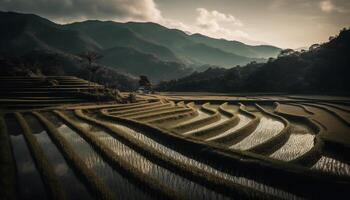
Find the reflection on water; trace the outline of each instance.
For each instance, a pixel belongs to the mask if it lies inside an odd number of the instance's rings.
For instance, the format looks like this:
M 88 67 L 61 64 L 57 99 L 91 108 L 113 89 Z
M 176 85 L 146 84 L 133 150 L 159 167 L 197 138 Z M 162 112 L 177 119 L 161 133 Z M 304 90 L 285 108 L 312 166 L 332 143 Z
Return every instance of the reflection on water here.
M 243 150 L 247 150 L 255 146 L 263 143 L 275 136 L 283 130 L 284 126 L 282 122 L 275 120 L 269 117 L 265 117 L 263 116 L 260 121 L 259 124 L 255 130 L 248 136 L 238 143 L 230 147 L 231 148 Z
M 179 162 L 201 170 L 205 172 L 237 184 L 243 185 L 250 188 L 253 188 L 259 191 L 276 196 L 287 199 L 298 199 L 298 197 L 288 192 L 283 191 L 269 186 L 241 176 L 236 176 L 222 172 L 206 164 L 197 161 L 167 147 L 163 145 L 148 137 L 142 133 L 138 131 L 117 123 L 109 123 L 110 125 L 122 130 L 129 134 L 129 136 L 133 137 L 141 141 L 150 147 L 155 149 L 159 151 L 160 153 L 170 157 L 178 161 Z
M 32 130 L 38 142 L 42 148 L 49 161 L 52 165 L 59 180 L 66 193 L 69 199 L 93 199 L 88 192 L 87 188 L 79 181 L 72 170 L 70 169 L 63 156 L 52 142 L 47 133 L 43 128 L 37 118 L 32 115 L 25 115 L 25 118 Z
M 47 197 L 45 190 L 45 188 L 39 173 L 36 168 L 33 158 L 31 156 L 23 135 L 14 136 L 12 135 L 10 136 L 12 145 L 14 157 L 16 162 L 18 182 L 19 193 L 21 199 L 46 199 Z
M 102 130 L 98 130 L 93 133 L 110 148 L 115 153 L 123 159 L 149 176 L 154 178 L 164 185 L 176 191 L 180 194 L 183 194 L 190 199 L 229 199 L 226 197 L 202 186 L 187 179 L 181 176 L 179 176 L 168 170 L 150 161 L 132 149 L 122 143 L 121 142 Z M 81 126 L 85 127 L 89 127 L 88 124 L 79 120 L 77 123 Z
M 350 176 L 350 165 L 341 161 L 335 159 L 327 156 L 322 156 L 318 162 L 313 166 L 312 165 L 312 169 L 320 170 L 332 173 L 343 176 Z
M 147 199 L 145 194 L 133 185 L 126 180 L 98 155 L 88 143 L 75 132 L 70 128 L 65 125 L 61 125 L 58 130 L 72 146 L 78 155 L 92 171 L 96 173 L 96 175 L 106 182 L 109 187 L 113 191 L 122 199 Z
M 289 138 L 285 144 L 280 148 L 276 151 L 270 155 L 270 157 L 281 160 L 288 161 L 295 159 L 311 150 L 314 145 L 314 140 L 315 136 L 312 132 L 307 126 L 300 124 L 292 123 L 291 126 L 291 134 Z
M 40 175 L 36 168 L 35 163 L 30 153 L 30 151 L 23 135 L 23 131 L 14 115 L 12 114 L 7 114 L 4 119 L 6 124 L 7 130 L 10 135 L 11 144 L 15 161 L 16 162 L 17 180 L 19 195 L 20 199 L 46 199 L 47 195 Z

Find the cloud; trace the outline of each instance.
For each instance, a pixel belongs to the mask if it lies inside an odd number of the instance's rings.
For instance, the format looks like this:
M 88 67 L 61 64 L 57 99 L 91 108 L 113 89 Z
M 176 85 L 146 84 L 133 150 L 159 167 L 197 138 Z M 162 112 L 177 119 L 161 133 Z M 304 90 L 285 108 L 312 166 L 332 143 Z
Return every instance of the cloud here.
M 328 13 L 337 12 L 342 13 L 346 13 L 350 12 L 350 10 L 348 9 L 336 6 L 331 0 L 323 0 L 325 1 L 321 1 L 319 4 L 320 9 L 324 12 Z
M 250 43 L 255 43 L 251 39 L 249 35 L 245 32 L 243 30 L 237 29 L 243 26 L 243 23 L 232 15 L 230 14 L 225 14 L 215 10 L 209 11 L 204 8 L 197 8 L 196 10 L 198 14 L 196 20 L 195 26 L 191 32 L 197 32 L 211 37 L 218 38 L 222 38 L 230 40 L 238 40 Z
M 154 0 L 0 0 L 0 6 L 1 10 L 13 11 L 37 14 L 59 23 L 66 23 L 91 19 L 96 20 L 109 20 L 122 22 L 131 21 L 137 21 L 141 22 L 150 21 L 158 23 L 169 28 L 174 28 L 182 30 L 188 33 L 199 33 L 216 38 L 224 38 L 230 40 L 239 40 L 245 42 L 252 43 L 248 34 L 242 30 L 236 29 L 243 26 L 242 22 L 230 14 L 225 14 L 215 10 L 211 11 L 204 8 L 198 8 L 194 11 L 198 12 L 194 24 L 189 24 L 173 19 L 163 17 Z
M 327 0 L 325 1 L 321 1 L 320 3 L 320 7 L 322 11 L 329 13 L 335 10 L 335 6 L 334 5 L 331 1 Z
M 4 10 L 24 12 L 33 13 L 45 16 L 56 21 L 65 22 L 90 19 L 125 21 L 154 21 L 161 18 L 161 13 L 157 8 L 153 0 L 76 0 L 0 0 L 0 7 Z
M 198 26 L 202 27 L 200 28 L 215 30 L 213 31 L 220 29 L 220 27 L 219 23 L 222 22 L 227 22 L 232 24 L 236 26 L 243 26 L 243 24 L 237 19 L 233 16 L 231 15 L 227 15 L 223 13 L 221 13 L 215 10 L 211 11 L 209 11 L 204 8 L 197 8 L 198 15 L 196 21 Z

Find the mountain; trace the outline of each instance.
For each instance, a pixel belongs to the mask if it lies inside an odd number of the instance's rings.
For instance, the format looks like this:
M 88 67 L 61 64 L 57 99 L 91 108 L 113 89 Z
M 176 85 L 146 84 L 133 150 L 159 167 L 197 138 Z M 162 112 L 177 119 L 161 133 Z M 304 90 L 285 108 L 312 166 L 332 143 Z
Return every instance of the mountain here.
M 70 24 L 65 26 L 66 28 L 81 31 L 93 38 L 106 48 L 111 47 L 111 45 L 115 45 L 134 48 L 145 53 L 157 55 L 161 59 L 171 61 L 182 61 L 188 64 L 207 65 L 205 64 L 227 67 L 231 67 L 237 65 L 243 65 L 253 61 L 263 62 L 270 57 L 276 57 L 281 49 L 271 46 L 264 45 L 258 46 L 250 46 L 240 42 L 234 41 L 221 40 L 212 38 L 198 34 L 190 35 L 182 31 L 175 29 L 169 29 L 158 24 L 150 22 L 146 23 L 130 22 L 126 23 L 94 21 L 87 21 Z
M 112 48 L 116 46 L 123 47 L 127 47 L 135 49 L 148 54 L 153 54 L 166 61 L 180 61 L 176 57 L 172 51 L 165 47 L 149 41 L 145 40 L 132 31 L 128 28 L 124 27 L 122 23 L 111 22 L 91 21 L 82 22 L 65 25 L 65 28 L 82 32 L 90 37 L 95 41 L 99 43 L 104 49 Z
M 0 12 L 0 26 L 4 28 L 0 33 L 0 52 L 2 55 L 17 56 L 25 56 L 33 51 L 40 52 L 52 52 L 69 54 L 74 55 L 89 51 L 93 51 L 103 55 L 107 53 L 106 57 L 99 64 L 108 64 L 109 67 L 132 74 L 136 76 L 142 75 L 146 71 L 152 81 L 156 82 L 162 80 L 166 80 L 174 78 L 178 78 L 192 72 L 191 69 L 183 65 L 171 51 L 164 47 L 144 40 L 126 28 L 120 28 L 108 29 L 109 22 L 103 23 L 96 23 L 87 20 L 86 25 L 78 27 L 71 25 L 62 25 L 56 24 L 48 20 L 32 14 L 22 14 L 11 12 Z M 110 49 L 122 49 L 126 51 L 113 51 Z
M 268 57 L 276 55 L 278 48 L 269 46 L 250 46 L 239 42 L 219 40 L 196 34 L 191 36 L 182 31 L 175 29 L 170 29 L 155 23 L 141 23 L 135 22 L 121 23 L 109 21 L 99 21 L 93 20 L 63 25 L 57 24 L 39 16 L 31 14 L 23 14 L 12 12 L 0 12 L 0 25 L 5 31 L 0 32 L 0 52 L 2 55 L 17 56 L 25 56 L 33 51 L 38 52 L 53 52 L 65 54 L 77 55 L 83 52 L 92 51 L 100 54 L 104 57 L 96 62 L 121 72 L 129 73 L 135 76 L 146 75 L 154 82 L 180 78 L 190 74 L 196 69 L 201 70 L 205 69 L 209 66 L 218 66 L 227 68 L 239 65 L 244 65 L 251 62 L 265 62 Z
M 282 51 L 280 55 L 275 59 L 271 59 L 266 63 L 251 63 L 243 67 L 235 67 L 230 69 L 212 68 L 200 73 L 195 73 L 183 78 L 166 82 L 159 83 L 158 89 L 165 91 L 195 91 L 218 92 L 270 92 L 293 93 L 323 93 L 334 94 L 336 93 L 349 95 L 350 87 L 350 81 L 348 77 L 350 73 L 350 58 L 347 53 L 350 52 L 350 29 L 342 29 L 338 36 L 323 44 L 319 45 L 312 45 L 309 51 L 305 51 L 301 52 L 292 50 L 291 49 Z
M 241 42 L 237 41 L 230 41 L 223 39 L 218 39 L 210 38 L 210 37 L 199 34 L 194 34 L 189 37 L 193 40 L 198 43 L 202 43 L 212 47 L 220 49 L 227 52 L 241 56 L 243 56 L 253 58 L 264 58 L 275 57 L 280 53 L 281 49 L 273 46 L 265 45 L 261 45 L 255 46 L 247 45 Z
M 102 53 L 105 56 L 98 62 L 100 63 L 125 72 L 133 74 L 146 75 L 152 78 L 153 81 L 156 82 L 163 80 L 169 80 L 175 77 L 182 77 L 186 75 L 191 73 L 193 70 L 182 63 L 169 61 L 162 61 L 157 57 L 151 54 L 147 54 L 135 49 L 117 46 L 109 49 L 104 50 Z
M 141 36 L 146 40 L 159 44 L 168 48 L 173 51 L 176 55 L 186 63 L 201 65 L 207 65 L 205 64 L 221 66 L 228 68 L 237 65 L 243 65 L 253 61 L 262 62 L 266 59 L 270 57 L 274 57 L 277 55 L 274 53 L 271 54 L 267 53 L 265 59 L 261 59 L 261 57 L 251 57 L 247 54 L 237 54 L 231 51 L 227 51 L 218 46 L 210 45 L 210 43 L 206 41 L 196 41 L 194 36 L 186 34 L 185 32 L 175 29 L 169 29 L 158 24 L 154 23 L 142 23 L 130 22 L 122 24 L 123 26 L 128 28 Z M 218 40 L 212 38 L 210 40 Z M 191 47 L 191 51 L 187 49 Z M 214 55 L 210 54 L 214 51 Z M 247 48 L 250 47 L 246 44 Z M 218 55 L 220 59 L 217 58 Z
M 186 54 L 186 58 L 190 60 L 190 59 L 197 63 L 212 65 L 224 66 L 228 67 L 232 67 L 235 65 L 243 65 L 252 61 L 263 62 L 266 60 L 262 59 L 254 59 L 246 57 L 236 55 L 236 54 L 229 53 L 218 48 L 214 48 L 202 43 L 193 43 L 195 44 L 190 44 L 184 45 L 182 50 L 181 51 L 185 56 Z
M 98 51 L 102 49 L 96 42 L 84 34 L 78 31 L 61 29 L 63 27 L 59 25 L 38 16 L 30 14 L 21 14 L 10 12 L 0 12 L 0 25 L 4 31 L 0 31 L 0 52 L 3 54 L 9 54 L 22 55 L 33 50 L 56 50 L 70 53 L 74 53 L 88 51 Z

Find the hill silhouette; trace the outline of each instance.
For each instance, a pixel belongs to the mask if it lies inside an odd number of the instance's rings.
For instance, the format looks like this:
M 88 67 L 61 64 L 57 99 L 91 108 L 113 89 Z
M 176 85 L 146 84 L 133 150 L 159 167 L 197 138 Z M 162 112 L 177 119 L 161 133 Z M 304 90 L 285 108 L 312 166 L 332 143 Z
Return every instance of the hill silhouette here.
M 269 46 L 263 47 L 246 45 L 236 41 L 219 40 L 196 34 L 189 35 L 182 31 L 174 29 L 170 29 L 155 23 L 143 23 L 135 22 L 121 23 L 110 21 L 86 21 L 63 25 L 57 24 L 39 16 L 32 14 L 24 14 L 12 12 L 0 12 L 0 26 L 7 30 L 0 33 L 0 54 L 10 56 L 25 56 L 33 51 L 40 52 L 46 51 L 76 55 L 83 52 L 92 51 L 102 54 L 107 53 L 107 58 L 101 60 L 101 64 L 107 65 L 111 68 L 138 76 L 147 71 L 152 81 L 157 82 L 163 80 L 168 80 L 182 77 L 196 70 L 201 70 L 207 68 L 206 66 L 219 66 L 227 68 L 237 65 L 243 65 L 253 61 L 262 62 L 266 61 L 270 57 L 274 57 L 280 49 L 275 47 Z M 122 49 L 126 51 L 115 51 Z
M 350 82 L 348 78 L 350 71 L 349 67 L 350 59 L 348 55 L 350 51 L 350 29 L 342 29 L 338 36 L 330 38 L 330 41 L 320 45 L 312 45 L 308 51 L 296 51 L 289 49 L 282 51 L 277 59 L 271 59 L 266 63 L 251 63 L 243 67 L 236 67 L 229 69 L 212 68 L 200 73 L 194 73 L 181 79 L 164 82 L 159 85 L 158 89 L 169 91 L 189 91 L 234 92 L 254 92 L 309 93 L 334 93 L 349 94 L 349 90 Z

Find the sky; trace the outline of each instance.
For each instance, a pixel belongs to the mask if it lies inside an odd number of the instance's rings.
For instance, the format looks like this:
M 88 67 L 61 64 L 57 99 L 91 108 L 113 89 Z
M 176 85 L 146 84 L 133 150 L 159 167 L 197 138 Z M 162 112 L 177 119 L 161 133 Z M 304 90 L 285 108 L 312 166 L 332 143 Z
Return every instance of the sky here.
M 307 47 L 313 44 L 327 41 L 329 37 L 338 34 L 340 29 L 350 26 L 350 0 L 0 0 L 0 11 L 13 11 L 38 14 L 60 24 L 91 19 L 110 20 L 121 22 L 133 21 L 144 22 L 149 21 L 158 23 L 169 28 L 176 28 L 189 33 L 200 33 L 211 37 L 232 40 L 236 40 L 255 45 L 262 44 L 269 44 L 284 48 L 295 48 Z

